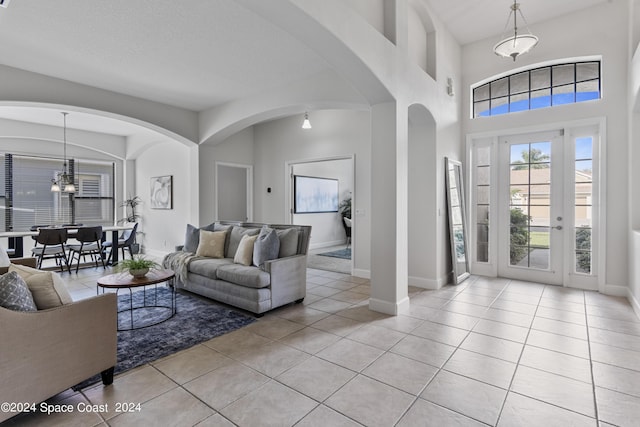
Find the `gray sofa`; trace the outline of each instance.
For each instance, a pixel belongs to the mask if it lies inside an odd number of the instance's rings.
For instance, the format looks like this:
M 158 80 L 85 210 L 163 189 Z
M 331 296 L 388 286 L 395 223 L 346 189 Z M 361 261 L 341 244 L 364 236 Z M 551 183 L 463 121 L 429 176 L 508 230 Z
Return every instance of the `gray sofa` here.
M 214 231 L 227 230 L 224 254 L 224 258 L 214 258 L 195 256 L 193 246 L 186 251 L 188 245 L 176 248 L 181 252 L 167 255 L 163 262 L 164 267 L 176 270 L 176 287 L 258 314 L 262 313 L 293 302 L 301 302 L 306 296 L 306 264 L 311 230 L 311 226 L 251 223 L 231 221 L 219 221 L 199 229 L 188 225 L 186 239 L 200 230 Z M 257 235 L 264 226 L 276 231 L 280 240 L 280 252 L 277 258 L 266 261 L 260 266 L 239 264 L 234 262 L 234 256 L 241 238 L 245 234 Z M 177 265 L 172 260 L 181 260 L 182 265 Z

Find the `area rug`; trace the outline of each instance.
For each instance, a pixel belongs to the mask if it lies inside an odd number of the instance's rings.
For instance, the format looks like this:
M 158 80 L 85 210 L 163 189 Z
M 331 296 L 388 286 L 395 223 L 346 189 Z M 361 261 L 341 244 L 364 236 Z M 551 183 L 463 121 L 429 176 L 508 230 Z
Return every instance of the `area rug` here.
M 148 363 L 237 329 L 254 322 L 255 318 L 213 301 L 187 292 L 178 291 L 176 296 L 177 312 L 172 318 L 156 325 L 130 331 L 118 331 L 118 339 L 117 364 L 115 368 L 116 375 L 141 365 Z M 134 324 L 154 323 L 148 313 L 140 314 L 149 310 L 134 310 Z M 162 286 L 158 291 L 158 305 L 165 305 L 170 299 L 170 290 Z M 73 387 L 74 390 L 81 390 L 102 380 L 99 374 Z M 118 308 L 129 307 L 129 293 L 118 296 Z M 142 305 L 144 293 L 134 291 L 133 298 L 134 307 Z M 120 313 L 119 321 L 120 327 L 129 327 L 130 318 L 128 314 Z M 147 304 L 152 304 L 153 292 L 146 292 Z
M 344 259 L 351 259 L 351 248 L 345 248 L 347 249 L 343 249 L 322 253 L 321 253 L 317 255 L 323 256 L 339 258 Z

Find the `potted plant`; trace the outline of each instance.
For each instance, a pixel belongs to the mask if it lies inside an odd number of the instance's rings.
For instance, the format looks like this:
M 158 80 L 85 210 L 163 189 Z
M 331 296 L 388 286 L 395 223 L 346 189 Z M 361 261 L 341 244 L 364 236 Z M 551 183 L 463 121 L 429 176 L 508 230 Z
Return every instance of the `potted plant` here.
M 352 198 L 349 196 L 341 202 L 338 208 L 339 212 L 341 213 L 342 217 L 351 218 Z
M 129 196 L 129 198 L 123 201 L 120 206 L 126 208 L 125 210 L 126 216 L 118 221 L 119 223 L 126 222 L 135 223 L 141 217 L 136 211 L 137 206 L 142 203 L 142 199 L 138 196 L 133 197 Z
M 117 271 L 128 271 L 133 277 L 138 278 L 142 278 L 148 273 L 150 269 L 156 268 L 159 266 L 157 262 L 143 257 L 144 256 L 136 256 L 131 259 L 127 259 L 120 261 L 116 267 Z

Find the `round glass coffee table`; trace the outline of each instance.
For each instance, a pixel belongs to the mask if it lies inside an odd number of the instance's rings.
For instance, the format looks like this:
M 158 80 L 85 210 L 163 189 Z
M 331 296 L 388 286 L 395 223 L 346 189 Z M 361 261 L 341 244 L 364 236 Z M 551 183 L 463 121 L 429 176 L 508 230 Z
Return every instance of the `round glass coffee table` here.
M 125 289 L 129 291 L 128 308 L 118 309 L 118 331 L 125 331 L 143 328 L 159 324 L 173 317 L 176 313 L 176 292 L 173 283 L 175 276 L 174 271 L 165 269 L 152 269 L 144 277 L 136 278 L 127 272 L 116 273 L 99 278 L 97 282 L 97 293 L 99 294 L 101 288 L 103 293 L 108 289 L 115 289 L 116 295 L 121 290 Z M 130 313 L 130 327 L 121 326 L 121 313 Z M 134 322 L 134 311 L 139 315 L 138 322 Z M 165 283 L 169 293 L 165 292 Z M 142 293 L 142 299 L 138 295 Z

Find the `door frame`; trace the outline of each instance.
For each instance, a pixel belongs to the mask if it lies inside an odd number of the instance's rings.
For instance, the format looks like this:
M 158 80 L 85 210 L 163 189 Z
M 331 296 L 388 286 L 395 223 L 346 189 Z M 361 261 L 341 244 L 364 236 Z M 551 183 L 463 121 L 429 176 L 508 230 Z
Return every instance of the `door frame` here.
M 563 131 L 565 144 L 570 143 L 574 134 L 582 129 L 593 127 L 599 140 L 597 149 L 594 153 L 594 168 L 598 167 L 599 187 L 599 204 L 593 206 L 594 213 L 597 209 L 598 218 L 594 225 L 598 234 L 598 253 L 595 265 L 597 274 L 593 285 L 584 286 L 573 286 L 587 290 L 597 290 L 604 293 L 607 287 L 606 281 L 607 211 L 607 159 L 606 155 L 607 139 L 607 122 L 605 116 L 586 119 L 560 122 L 529 126 L 515 127 L 483 132 L 466 134 L 465 164 L 465 175 L 467 194 L 466 198 L 470 235 L 469 247 L 470 251 L 470 268 L 472 274 L 482 275 L 492 277 L 498 277 L 497 247 L 498 243 L 497 234 L 498 209 L 491 209 L 489 215 L 489 222 L 494 225 L 489 235 L 489 263 L 478 263 L 476 257 L 475 196 L 472 185 L 475 180 L 473 164 L 473 149 L 476 144 L 483 146 L 491 146 L 491 165 L 497 165 L 499 160 L 498 153 L 498 141 L 500 137 L 555 131 Z M 499 177 L 497 173 L 491 173 L 490 185 L 492 189 L 497 189 Z M 496 190 L 490 192 L 490 206 L 498 206 L 498 195 Z M 563 280 L 563 286 L 572 286 L 566 277 Z M 566 233 L 565 246 L 569 238 L 569 233 Z M 565 262 L 565 276 L 569 271 Z
M 223 166 L 244 169 L 246 176 L 246 207 L 247 211 L 246 214 L 247 222 L 253 222 L 253 165 L 234 163 L 229 162 L 215 161 L 215 203 L 214 210 L 215 218 L 219 219 L 219 212 L 218 208 L 219 204 L 219 193 L 218 188 L 220 180 L 219 179 L 219 166 Z
M 355 154 L 350 155 L 335 156 L 318 158 L 286 161 L 284 170 L 285 174 L 285 206 L 285 216 L 288 225 L 293 223 L 294 192 L 293 175 L 294 166 L 302 164 L 316 163 L 329 161 L 342 160 L 349 160 L 351 164 L 351 170 L 353 187 L 352 192 L 352 227 L 351 232 L 353 237 L 357 236 L 357 216 L 361 213 L 356 208 L 357 193 L 356 172 L 356 163 Z M 352 274 L 354 271 L 355 259 L 357 252 L 357 243 L 358 239 L 352 238 L 351 242 L 352 255 L 350 261 L 350 267 Z

